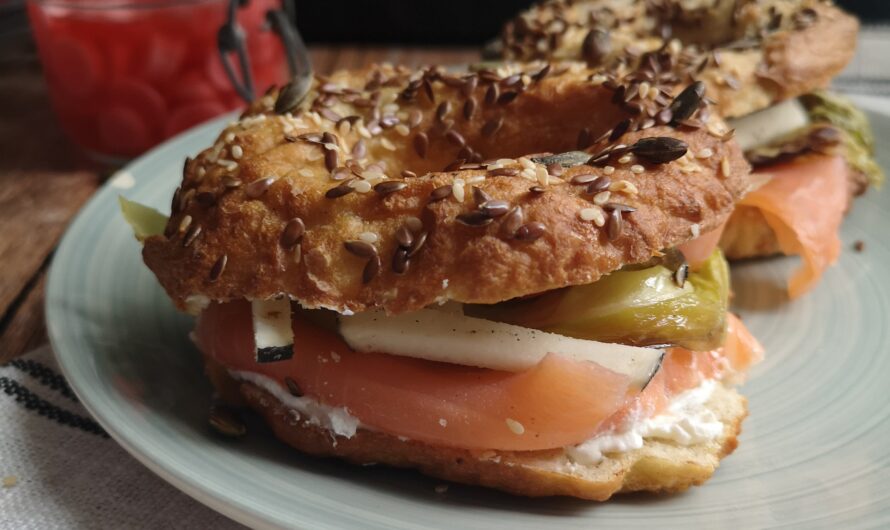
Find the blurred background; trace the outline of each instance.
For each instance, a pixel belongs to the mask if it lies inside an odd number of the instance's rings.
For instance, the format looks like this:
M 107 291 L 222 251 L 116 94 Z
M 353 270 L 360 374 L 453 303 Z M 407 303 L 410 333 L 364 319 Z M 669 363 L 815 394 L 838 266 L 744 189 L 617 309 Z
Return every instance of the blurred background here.
M 236 16 L 244 36 L 240 45 L 250 64 L 252 86 L 234 87 L 231 74 L 242 70 L 232 35 L 223 40 L 232 45 L 221 61 L 218 32 L 227 22 L 229 0 L 0 0 L 0 137 L 17 138 L 21 122 L 29 120 L 36 108 L 51 107 L 63 131 L 92 161 L 116 166 L 200 122 L 242 107 L 245 99 L 288 81 L 286 52 L 265 14 L 282 8 L 282 0 L 242 0 Z M 532 4 L 532 0 L 450 0 L 435 2 L 392 0 L 332 0 L 320 1 L 293 0 L 294 10 L 280 13 L 279 27 L 292 19 L 311 49 L 316 71 L 323 74 L 335 68 L 354 67 L 377 61 L 417 64 L 476 61 L 481 45 L 496 36 L 504 22 Z M 890 27 L 890 0 L 838 0 L 840 4 L 859 16 L 868 28 Z M 869 90 L 874 83 L 866 77 L 876 63 L 887 61 L 882 47 L 869 46 L 875 56 L 858 58 L 838 83 L 852 79 L 856 90 Z M 860 42 L 868 42 L 874 35 L 863 29 Z M 890 31 L 883 30 L 878 37 L 890 42 Z
M 328 0 L 322 1 L 296 0 L 298 28 L 309 42 L 417 43 L 445 45 L 472 45 L 481 43 L 495 35 L 504 21 L 520 10 L 532 4 L 533 0 L 451 0 L 438 2 L 395 0 Z M 856 14 L 866 23 L 890 23 L 890 0 L 837 0 L 835 3 Z M 0 35 L 27 31 L 28 25 L 24 10 L 25 0 L 0 0 Z

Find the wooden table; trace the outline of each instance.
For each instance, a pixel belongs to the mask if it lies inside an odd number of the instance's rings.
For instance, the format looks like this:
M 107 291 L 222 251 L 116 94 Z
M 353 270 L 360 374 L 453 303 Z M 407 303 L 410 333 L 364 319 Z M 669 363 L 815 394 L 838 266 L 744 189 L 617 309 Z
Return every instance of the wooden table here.
M 0 49 L 0 364 L 47 342 L 42 307 L 48 269 L 54 249 L 71 219 L 113 169 L 98 166 L 86 159 L 65 138 L 55 120 L 48 98 L 39 63 L 29 38 L 24 36 L 14 42 L 4 41 Z M 319 47 L 312 48 L 313 63 L 317 72 L 322 73 L 384 61 L 414 66 L 426 64 L 449 64 L 467 62 L 478 58 L 477 51 L 468 49 L 423 49 L 351 47 Z

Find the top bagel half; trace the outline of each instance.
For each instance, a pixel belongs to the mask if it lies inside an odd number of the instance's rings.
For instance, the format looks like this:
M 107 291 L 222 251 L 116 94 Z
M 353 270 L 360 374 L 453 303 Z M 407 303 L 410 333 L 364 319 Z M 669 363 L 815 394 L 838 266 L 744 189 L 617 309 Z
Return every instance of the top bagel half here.
M 742 116 L 770 106 L 775 102 L 796 97 L 827 85 L 849 62 L 854 52 L 859 22 L 826 0 L 658 0 L 645 2 L 629 0 L 596 0 L 578 1 L 552 0 L 537 5 L 507 23 L 492 50 L 493 54 L 510 60 L 583 60 L 592 65 L 608 65 L 623 62 L 634 63 L 648 51 L 666 50 L 692 75 L 706 83 L 718 111 L 726 118 Z
M 663 75 L 646 68 L 590 69 L 581 64 L 554 66 L 542 62 L 453 75 L 436 66 L 418 71 L 382 65 L 315 79 L 304 98 L 293 85 L 266 95 L 221 133 L 214 145 L 186 162 L 182 186 L 176 191 L 166 233 L 145 240 L 144 259 L 179 307 L 208 300 L 261 299 L 286 294 L 306 308 L 324 307 L 344 312 L 381 308 L 393 313 L 418 309 L 435 302 L 491 303 L 571 285 L 590 283 L 625 264 L 640 262 L 722 224 L 749 186 L 747 164 L 723 122 L 709 110 L 702 86 L 653 81 L 631 96 L 628 85 Z

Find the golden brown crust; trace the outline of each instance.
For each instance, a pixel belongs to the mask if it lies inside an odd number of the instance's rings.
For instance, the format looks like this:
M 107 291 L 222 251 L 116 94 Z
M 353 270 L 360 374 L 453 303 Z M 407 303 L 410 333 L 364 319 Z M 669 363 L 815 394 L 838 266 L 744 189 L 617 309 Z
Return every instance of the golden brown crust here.
M 277 437 L 302 452 L 315 456 L 340 458 L 357 464 L 379 464 L 416 469 L 427 475 L 451 481 L 494 488 L 519 495 L 536 497 L 562 495 L 602 501 L 617 493 L 637 491 L 673 493 L 701 484 L 711 477 L 721 460 L 737 447 L 741 424 L 747 413 L 746 399 L 734 391 L 719 385 L 708 406 L 724 424 L 724 434 L 714 441 L 686 447 L 663 441 L 648 440 L 641 449 L 610 456 L 595 466 L 573 463 L 562 450 L 526 452 L 473 452 L 405 440 L 361 428 L 352 438 L 333 437 L 329 431 L 305 421 L 295 420 L 293 414 L 270 394 L 248 383 L 243 383 L 240 390 L 248 405 L 265 419 Z
M 417 73 L 385 67 L 336 74 L 325 83 L 367 94 L 361 87 L 382 77 L 378 108 L 403 116 L 418 113 L 418 127 L 391 127 L 374 136 L 361 126 L 337 123 L 306 109 L 297 119 L 261 111 L 272 105 L 274 94 L 257 103 L 248 118 L 224 131 L 216 145 L 187 164 L 183 187 L 177 192 L 167 234 L 146 240 L 143 258 L 180 308 L 190 296 L 201 295 L 214 300 L 271 297 L 285 292 L 305 306 L 359 311 L 376 306 L 399 313 L 448 299 L 471 303 L 490 303 L 568 285 L 590 283 L 625 263 L 644 261 L 660 250 L 689 240 L 696 223 L 703 232 L 720 225 L 748 188 L 748 167 L 737 145 L 722 138 L 720 120 L 700 113 L 701 129 L 652 125 L 650 117 L 671 100 L 663 96 L 639 98 L 644 113 L 637 115 L 622 101 L 612 103 L 615 85 L 578 66 L 535 80 L 528 75 L 515 76 L 524 87 L 512 101 L 485 105 L 484 99 L 492 84 L 480 80 L 472 92 L 458 86 L 457 78 L 440 72 L 430 75 L 435 104 L 430 103 L 422 87 L 409 102 L 398 91 Z M 658 165 L 636 157 L 612 157 L 607 168 L 584 165 L 567 169 L 560 177 L 539 175 L 546 166 L 512 158 L 531 152 L 574 150 L 582 128 L 593 139 L 628 117 L 649 128 L 623 134 L 617 141 L 631 146 L 641 138 L 663 136 L 686 141 L 690 152 L 679 160 Z M 367 176 L 372 162 L 383 162 L 390 177 L 405 187 L 390 195 L 354 192 L 338 198 L 325 197 L 338 184 L 325 166 L 325 146 L 284 137 L 332 131 L 341 166 L 360 138 L 365 143 L 364 176 L 351 185 L 383 182 Z M 522 208 L 522 222 L 544 233 L 536 240 L 523 240 L 504 214 L 486 226 L 466 226 L 457 217 L 475 210 L 473 184 L 494 198 Z M 609 202 L 632 206 L 637 211 L 620 215 L 624 228 L 614 240 L 609 237 L 609 226 L 581 218 L 584 208 L 605 214 L 596 203 L 605 199 L 569 181 L 578 174 L 604 176 L 612 170 Z M 443 126 L 459 133 L 476 157 L 512 159 L 491 166 L 445 172 L 438 171 L 453 160 L 459 148 L 441 134 Z M 399 248 L 395 233 L 415 216 L 423 226 L 413 228 L 415 241 L 426 232 L 426 242 L 411 258 L 407 273 L 397 274 L 392 265 Z M 370 114 L 368 109 L 313 91 L 306 102 L 342 116 Z M 344 248 L 345 241 L 371 239 L 381 261 L 378 272 L 367 270 L 369 259 Z M 432 190 L 463 180 L 464 198 L 459 202 L 453 190 L 445 200 L 431 201 Z M 286 226 L 297 217 L 305 228 L 295 248 L 286 242 Z M 430 138 L 425 159 L 413 145 L 422 131 Z M 469 94 L 479 103 L 469 119 L 461 114 Z M 269 175 L 276 179 L 264 192 L 250 184 Z M 501 117 L 504 122 L 493 136 L 480 131 Z M 509 71 L 496 84 L 510 92 Z M 499 166 L 510 168 L 518 176 L 497 176 Z M 422 176 L 397 178 L 405 168 Z M 588 149 L 594 153 L 609 145 L 605 140 Z M 546 189 L 542 195 L 529 190 L 534 185 Z
M 610 16 L 599 10 L 608 7 L 623 21 L 610 31 L 611 54 L 601 61 L 638 57 L 640 53 L 661 50 L 670 54 L 676 63 L 686 63 L 686 74 L 707 82 L 709 96 L 715 100 L 717 111 L 727 118 L 741 116 L 770 106 L 779 101 L 796 97 L 827 85 L 851 60 L 856 44 L 858 21 L 832 4 L 818 0 L 767 0 L 718 3 L 720 7 L 686 11 L 674 0 L 665 0 L 662 7 L 651 7 L 659 2 L 618 2 L 618 7 L 608 0 L 594 0 L 578 2 L 545 2 L 524 13 L 506 25 L 501 40 L 503 57 L 514 59 L 592 60 L 584 51 L 584 39 L 590 31 L 600 27 L 609 27 Z M 655 33 L 666 24 L 672 27 L 678 44 L 665 46 L 665 41 Z M 557 17 L 568 22 L 567 30 L 552 21 Z

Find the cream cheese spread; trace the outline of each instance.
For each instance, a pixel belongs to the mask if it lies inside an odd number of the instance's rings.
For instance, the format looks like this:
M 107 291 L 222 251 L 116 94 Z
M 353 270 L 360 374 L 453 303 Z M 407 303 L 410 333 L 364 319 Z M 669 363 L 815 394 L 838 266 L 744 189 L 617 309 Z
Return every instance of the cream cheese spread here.
M 712 441 L 723 434 L 724 425 L 706 405 L 718 383 L 713 380 L 707 380 L 699 386 L 682 393 L 675 397 L 666 411 L 658 416 L 632 421 L 623 431 L 614 431 L 599 435 L 573 447 L 566 448 L 566 453 L 571 460 L 579 464 L 592 465 L 601 462 L 606 454 L 619 453 L 642 448 L 645 439 L 657 439 L 670 441 L 685 446 Z
M 351 439 L 361 425 L 358 419 L 350 414 L 346 408 L 325 405 L 310 397 L 297 397 L 292 395 L 276 381 L 263 375 L 246 371 L 230 371 L 230 375 L 235 379 L 251 383 L 268 392 L 287 407 L 295 411 L 300 415 L 300 419 L 317 426 L 327 429 L 336 435 Z

